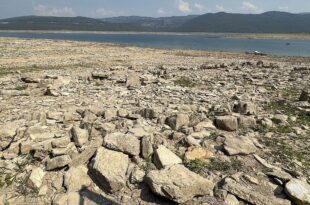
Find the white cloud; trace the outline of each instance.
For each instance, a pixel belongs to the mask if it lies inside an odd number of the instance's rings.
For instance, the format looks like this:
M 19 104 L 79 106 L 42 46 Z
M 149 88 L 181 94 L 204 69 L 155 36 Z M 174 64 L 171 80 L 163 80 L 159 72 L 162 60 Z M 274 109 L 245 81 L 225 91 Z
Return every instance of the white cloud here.
M 226 10 L 222 5 L 216 5 L 217 12 L 218 11 L 223 12 L 227 12 L 227 8 Z
M 160 7 L 157 11 L 158 14 L 162 15 L 166 13 L 165 10 L 164 10 L 161 8 Z
M 91 12 L 91 16 L 95 18 L 108 17 L 115 16 L 119 16 L 124 14 L 124 13 L 120 11 L 108 10 L 104 8 L 99 8 Z
M 257 6 L 252 3 L 248 1 L 243 1 L 242 3 L 242 7 L 243 9 L 248 11 L 258 13 L 262 11 L 257 7 Z
M 202 5 L 198 3 L 195 3 L 194 6 L 197 10 L 201 11 L 205 11 L 206 10 L 205 6 Z
M 178 8 L 181 12 L 185 13 L 189 13 L 193 11 L 191 9 L 189 3 L 184 0 L 179 0 L 178 3 Z
M 75 13 L 73 9 L 69 7 L 65 7 L 59 8 L 50 7 L 40 4 L 34 4 L 33 7 L 33 9 L 36 15 L 45 16 L 53 16 L 66 17 L 70 17 L 75 16 Z

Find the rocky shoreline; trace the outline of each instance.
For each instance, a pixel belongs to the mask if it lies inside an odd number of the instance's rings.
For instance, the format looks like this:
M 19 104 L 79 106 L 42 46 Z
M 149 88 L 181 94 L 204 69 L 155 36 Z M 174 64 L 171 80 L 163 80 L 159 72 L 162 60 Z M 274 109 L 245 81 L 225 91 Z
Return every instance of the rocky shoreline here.
M 260 205 L 289 204 L 310 205 L 310 84 L 310 58 L 294 57 L 259 56 L 234 53 L 142 48 L 95 43 L 81 42 L 0 38 L 0 203 L 5 204 L 51 204 L 55 205 L 70 204 L 173 204 L 236 205 L 255 204 Z

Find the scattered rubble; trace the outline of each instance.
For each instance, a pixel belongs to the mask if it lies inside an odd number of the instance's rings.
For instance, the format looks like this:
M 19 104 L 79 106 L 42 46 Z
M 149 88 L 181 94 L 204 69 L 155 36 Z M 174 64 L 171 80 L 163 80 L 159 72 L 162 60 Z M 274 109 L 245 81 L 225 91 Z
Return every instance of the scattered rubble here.
M 151 205 L 155 204 L 214 205 L 238 205 L 252 204 L 263 205 L 310 204 L 310 140 L 310 104 L 309 100 L 310 58 L 294 57 L 253 56 L 221 52 L 187 51 L 141 48 L 82 42 L 10 39 L 1 38 L 0 87 L 0 203 L 7 204 L 87 204 L 132 204 Z

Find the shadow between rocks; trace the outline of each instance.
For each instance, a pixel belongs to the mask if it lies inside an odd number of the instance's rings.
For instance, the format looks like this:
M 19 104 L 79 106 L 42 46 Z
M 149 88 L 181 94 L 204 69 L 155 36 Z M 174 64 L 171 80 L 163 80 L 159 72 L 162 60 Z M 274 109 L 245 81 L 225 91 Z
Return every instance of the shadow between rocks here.
M 87 201 L 89 201 L 94 202 L 91 204 L 97 205 L 121 205 L 119 204 L 114 202 L 106 198 L 101 195 L 94 192 L 90 190 L 85 186 L 79 191 L 80 199 L 79 205 L 90 205 L 90 203 L 87 203 Z M 87 199 L 89 200 L 86 200 Z

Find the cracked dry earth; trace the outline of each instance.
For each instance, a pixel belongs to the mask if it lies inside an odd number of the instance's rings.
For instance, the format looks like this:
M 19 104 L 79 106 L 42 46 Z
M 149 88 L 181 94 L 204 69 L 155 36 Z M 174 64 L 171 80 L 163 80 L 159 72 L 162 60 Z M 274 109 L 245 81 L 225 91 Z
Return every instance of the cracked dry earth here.
M 141 48 L 98 43 L 0 38 L 0 203 L 8 205 L 29 204 L 78 205 L 113 204 L 134 204 L 239 205 L 251 204 L 260 205 L 310 205 L 310 97 L 309 93 L 310 71 L 310 58 L 291 57 L 259 56 L 233 53 Z

